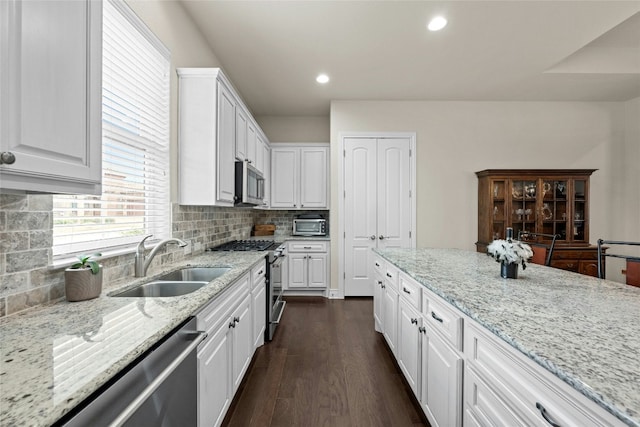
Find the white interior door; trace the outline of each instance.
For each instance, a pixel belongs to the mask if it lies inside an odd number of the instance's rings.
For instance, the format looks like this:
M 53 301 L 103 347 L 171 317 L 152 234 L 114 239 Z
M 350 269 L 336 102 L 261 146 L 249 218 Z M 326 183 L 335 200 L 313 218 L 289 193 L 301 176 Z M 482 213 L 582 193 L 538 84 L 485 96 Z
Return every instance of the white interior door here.
M 345 263 L 345 296 L 373 296 L 373 287 L 371 275 L 372 249 L 376 247 L 377 235 L 376 193 L 377 141 L 373 138 L 344 138 L 344 195 Z
M 344 296 L 372 296 L 374 290 L 373 269 L 373 248 L 415 247 L 415 239 L 412 235 L 412 231 L 415 226 L 415 203 L 412 198 L 412 194 L 415 178 L 415 165 L 410 155 L 416 137 L 404 136 L 375 137 L 356 136 L 343 138 L 344 157 L 343 162 L 343 211 L 340 237 L 344 239 L 343 260 Z
M 406 247 L 411 247 L 411 188 L 410 145 L 407 138 L 385 138 L 378 140 L 377 151 L 377 234 L 378 240 L 377 244 L 379 249 Z

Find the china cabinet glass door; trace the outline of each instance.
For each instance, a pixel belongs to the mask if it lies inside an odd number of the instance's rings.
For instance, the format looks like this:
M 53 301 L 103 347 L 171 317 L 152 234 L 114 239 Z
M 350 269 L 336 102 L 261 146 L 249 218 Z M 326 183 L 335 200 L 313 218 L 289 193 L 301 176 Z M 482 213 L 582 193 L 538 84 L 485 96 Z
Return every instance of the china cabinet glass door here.
M 558 235 L 558 241 L 567 240 L 567 232 L 569 220 L 569 182 L 563 179 L 553 180 L 546 179 L 542 181 L 542 194 L 541 216 L 542 226 L 540 232 L 553 235 L 554 234 Z

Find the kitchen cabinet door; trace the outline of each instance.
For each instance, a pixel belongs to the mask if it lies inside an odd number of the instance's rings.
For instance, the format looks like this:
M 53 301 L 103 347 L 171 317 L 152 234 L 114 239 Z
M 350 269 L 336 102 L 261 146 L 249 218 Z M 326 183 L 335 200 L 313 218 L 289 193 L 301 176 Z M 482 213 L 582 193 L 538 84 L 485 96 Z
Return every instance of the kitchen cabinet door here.
M 393 354 L 397 355 L 397 349 L 396 345 L 397 341 L 398 306 L 398 294 L 394 287 L 389 285 L 385 280 L 384 301 L 383 305 L 384 309 L 384 315 L 383 313 L 384 320 L 383 335 Z
M 230 405 L 233 395 L 232 381 L 231 348 L 233 329 L 228 324 L 224 323 L 198 352 L 198 427 L 213 427 L 220 426 Z
M 328 258 L 327 254 L 308 253 L 307 258 L 308 269 L 307 286 L 310 288 L 327 288 L 328 264 Z
M 57 193 L 100 194 L 102 173 L 101 157 L 102 135 L 102 1 L 30 1 L 6 0 L 0 2 L 0 25 L 2 32 L 0 71 L 0 153 L 5 153 L 0 164 L 0 188 L 5 189 Z
M 217 184 L 217 202 L 233 205 L 235 193 L 235 154 L 234 150 L 235 144 L 235 110 L 236 106 L 234 97 L 230 91 L 224 84 L 218 81 L 218 89 L 219 93 L 218 100 L 218 137 L 217 150 L 218 154 L 217 165 L 218 169 Z
M 463 360 L 461 356 L 442 339 L 438 335 L 426 321 L 422 338 L 422 380 L 420 402 L 424 411 L 433 427 L 454 427 L 462 425 L 462 378 Z
M 299 183 L 299 150 L 293 147 L 291 148 L 272 148 L 271 153 L 271 192 L 270 203 L 272 208 L 297 208 L 297 198 Z
M 266 282 L 264 278 L 254 286 L 252 291 L 253 333 L 254 348 L 260 347 L 264 342 L 264 336 L 266 325 Z
M 258 165 L 258 144 L 256 128 L 254 124 L 249 120 L 248 126 L 247 149 L 247 161 L 255 167 L 262 172 L 262 169 L 258 168 L 257 163 Z
M 247 159 L 248 135 L 250 132 L 248 128 L 247 116 L 243 110 L 239 105 L 236 109 L 236 116 L 235 121 L 236 127 L 235 150 L 235 158 L 238 160 L 243 161 Z
M 419 375 L 420 371 L 420 333 L 419 329 L 422 325 L 421 317 L 417 311 L 401 297 L 399 301 L 399 307 L 397 359 L 398 364 L 413 392 L 416 398 L 420 398 L 419 393 L 420 379 Z
M 307 272 L 308 266 L 306 253 L 290 253 L 288 257 L 289 270 L 288 281 L 288 288 L 307 288 Z
M 300 191 L 299 202 L 300 208 L 308 209 L 329 208 L 327 192 L 328 194 L 328 148 L 322 147 L 315 147 L 313 148 L 301 148 L 300 153 Z
M 238 388 L 249 366 L 254 350 L 254 343 L 252 331 L 253 330 L 251 306 L 251 296 L 247 295 L 233 314 L 233 320 L 235 324 L 233 331 L 233 362 L 233 389 L 234 393 Z

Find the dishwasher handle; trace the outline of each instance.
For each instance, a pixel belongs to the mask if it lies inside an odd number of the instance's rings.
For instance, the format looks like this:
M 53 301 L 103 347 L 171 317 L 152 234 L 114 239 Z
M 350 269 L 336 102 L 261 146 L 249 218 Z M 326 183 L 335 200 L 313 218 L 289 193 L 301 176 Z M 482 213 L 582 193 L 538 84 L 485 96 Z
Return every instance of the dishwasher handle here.
M 207 337 L 207 333 L 204 331 L 196 331 L 190 334 L 196 335 L 193 341 L 184 349 L 180 355 L 169 364 L 137 397 L 120 413 L 118 417 L 109 424 L 109 427 L 121 427 L 136 411 L 156 390 L 163 382 L 189 355 Z

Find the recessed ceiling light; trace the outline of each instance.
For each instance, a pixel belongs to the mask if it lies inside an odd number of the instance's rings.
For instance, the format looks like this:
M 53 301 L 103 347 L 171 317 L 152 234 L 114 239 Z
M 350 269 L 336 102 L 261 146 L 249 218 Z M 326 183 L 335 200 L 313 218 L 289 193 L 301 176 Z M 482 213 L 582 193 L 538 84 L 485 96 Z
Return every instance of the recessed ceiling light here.
M 438 31 L 442 29 L 447 25 L 447 21 L 444 17 L 440 16 L 438 16 L 431 19 L 431 20 L 428 24 L 427 28 L 431 31 Z
M 329 76 L 325 74 L 321 74 L 316 77 L 316 81 L 321 84 L 325 84 L 329 82 Z

